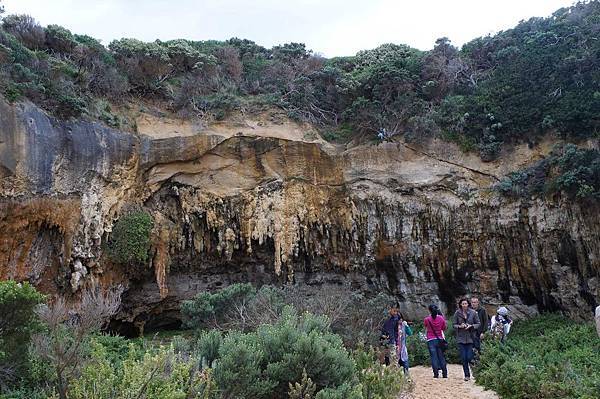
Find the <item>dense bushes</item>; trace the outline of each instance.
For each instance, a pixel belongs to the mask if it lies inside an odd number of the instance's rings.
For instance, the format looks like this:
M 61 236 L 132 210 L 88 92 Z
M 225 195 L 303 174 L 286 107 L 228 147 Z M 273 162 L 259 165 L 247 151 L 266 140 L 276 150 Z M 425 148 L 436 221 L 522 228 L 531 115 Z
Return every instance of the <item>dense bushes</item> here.
M 175 352 L 173 347 L 160 347 L 155 350 L 143 352 L 140 358 L 135 348 L 129 348 L 127 358 L 117 365 L 109 361 L 108 355 L 104 346 L 98 342 L 94 342 L 91 358 L 88 364 L 82 368 L 81 376 L 72 382 L 69 397 L 75 399 L 135 398 L 140 397 L 151 399 L 216 398 L 216 387 L 212 379 L 210 370 L 199 370 L 195 359 Z
M 36 310 L 41 319 L 36 320 L 33 310 L 43 299 L 31 286 L 2 281 L 0 290 L 1 333 L 3 356 L 7 354 L 6 348 L 19 348 L 19 356 L 28 361 L 29 367 L 21 369 L 18 380 L 4 381 L 0 386 L 0 398 L 7 399 L 60 397 L 65 399 L 142 397 L 151 398 L 288 398 L 343 399 L 391 399 L 411 389 L 398 367 L 386 367 L 378 363 L 376 351 L 360 345 L 352 351 L 344 347 L 342 338 L 330 329 L 335 323 L 326 316 L 300 312 L 286 303 L 299 302 L 299 292 L 287 297 L 280 290 L 266 286 L 257 291 L 249 285 L 242 284 L 196 298 L 192 313 L 209 316 L 197 319 L 199 328 L 210 327 L 206 320 L 221 321 L 219 315 L 234 307 L 240 319 L 251 313 L 244 313 L 255 305 L 254 316 L 276 313 L 263 319 L 266 323 L 256 324 L 240 322 L 222 330 L 206 329 L 189 338 L 175 337 L 165 344 L 143 338 L 132 340 L 99 334 L 98 330 L 115 310 L 118 303 L 115 296 L 84 292 L 80 310 L 71 309 L 61 300 Z M 504 398 L 597 398 L 599 391 L 600 343 L 591 325 L 577 324 L 559 315 L 548 315 L 515 324 L 505 345 L 485 340 L 485 350 L 476 369 L 478 383 L 496 391 Z M 428 364 L 427 346 L 419 338 L 420 322 L 408 342 L 411 365 Z M 450 345 L 447 355 L 449 362 L 458 362 L 453 331 L 446 331 Z M 314 309 L 328 309 L 317 299 L 308 300 Z M 25 349 L 32 331 L 35 337 L 29 351 Z M 332 306 L 339 306 L 341 302 L 333 295 Z
M 309 315 L 298 316 L 289 308 L 278 323 L 271 325 L 261 325 L 255 332 L 245 333 L 231 332 L 223 339 L 214 368 L 215 381 L 222 390 L 225 397 L 274 398 L 284 397 L 289 388 L 289 384 L 300 381 L 304 369 L 319 391 L 325 387 L 335 388 L 350 380 L 354 373 L 354 364 L 348 353 L 343 347 L 341 339 L 328 331 L 328 321 L 320 317 Z
M 121 217 L 114 225 L 108 245 L 108 253 L 112 260 L 118 263 L 125 264 L 129 263 L 138 264 L 144 264 L 148 261 L 151 241 L 150 236 L 153 226 L 153 220 L 151 215 L 144 211 L 133 211 Z
M 248 284 L 237 284 L 212 294 L 204 294 L 187 303 L 190 326 L 201 328 L 193 338 L 172 337 L 169 342 L 141 339 L 132 340 L 100 334 L 99 330 L 119 307 L 118 292 L 101 293 L 93 291 L 82 292 L 81 302 L 75 310 L 61 298 L 33 309 L 43 298 L 31 286 L 0 282 L 0 322 L 9 321 L 14 331 L 2 325 L 2 341 L 19 350 L 18 356 L 30 363 L 20 371 L 19 378 L 0 383 L 0 399 L 45 398 L 77 399 L 82 398 L 201 398 L 208 399 L 231 398 L 298 398 L 343 399 L 396 399 L 399 393 L 411 389 L 399 368 L 378 364 L 374 351 L 359 348 L 352 352 L 345 348 L 341 337 L 331 330 L 332 321 L 327 316 L 298 311 L 287 303 L 300 302 L 301 294 L 268 287 L 257 290 Z M 312 298 L 309 306 L 324 313 L 330 312 L 329 307 L 318 298 Z M 10 316 L 13 309 L 24 309 L 21 319 Z M 333 306 L 342 304 L 334 297 Z M 28 335 L 35 330 L 30 344 Z
M 600 131 L 600 78 L 599 41 L 595 39 L 600 2 L 591 0 L 558 10 L 549 18 L 533 18 L 496 35 L 475 39 L 458 49 L 446 38 L 438 39 L 432 51 L 424 52 L 403 45 L 385 44 L 374 49 L 361 51 L 354 56 L 325 59 L 314 54 L 301 43 L 288 43 L 267 49 L 249 40 L 235 38 L 225 41 L 198 41 L 182 40 L 143 42 L 133 39 L 115 40 L 106 48 L 90 37 L 74 34 L 54 24 L 43 29 L 29 16 L 7 16 L 0 30 L 0 89 L 11 102 L 24 96 L 62 117 L 86 115 L 105 120 L 94 105 L 98 98 L 121 99 L 127 94 L 153 98 L 172 111 L 207 122 L 223 118 L 231 111 L 242 109 L 248 101 L 279 106 L 291 117 L 320 126 L 327 137 L 333 140 L 348 140 L 347 131 L 371 134 L 385 129 L 389 137 L 402 134 L 413 144 L 437 136 L 457 141 L 464 150 L 477 151 L 485 162 L 497 159 L 502 143 L 532 140 L 533 135 L 553 132 L 572 138 L 592 137 Z
M 214 292 L 199 293 L 194 299 L 183 302 L 181 309 L 185 325 L 190 328 L 216 328 L 222 330 L 243 330 L 254 329 L 261 324 L 278 322 L 286 305 L 290 305 L 301 313 L 308 313 L 325 316 L 333 332 L 341 336 L 346 346 L 355 346 L 359 344 L 376 345 L 380 327 L 387 314 L 389 307 L 394 301 L 392 297 L 383 293 L 371 298 L 366 298 L 362 295 L 348 290 L 329 290 L 308 294 L 298 287 L 277 288 L 270 286 L 264 286 L 258 291 L 250 284 L 235 284 Z
M 579 324 L 558 315 L 546 315 L 527 321 L 517 322 L 511 331 L 510 339 L 503 345 L 491 342 L 487 344 L 476 374 L 478 383 L 496 391 L 505 399 L 554 398 L 574 398 L 588 399 L 600 397 L 600 342 L 593 327 L 588 324 Z

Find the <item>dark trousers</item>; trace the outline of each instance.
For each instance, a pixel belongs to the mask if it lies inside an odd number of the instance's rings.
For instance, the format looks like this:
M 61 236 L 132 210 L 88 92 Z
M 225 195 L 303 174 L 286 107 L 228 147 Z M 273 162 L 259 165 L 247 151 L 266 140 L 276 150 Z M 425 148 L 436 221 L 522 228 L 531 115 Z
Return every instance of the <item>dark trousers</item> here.
M 464 376 L 466 377 L 470 377 L 470 373 L 469 364 L 473 358 L 474 354 L 473 353 L 473 344 L 467 344 L 459 343 L 458 346 L 460 358 L 463 366 Z
M 478 353 L 481 354 L 481 343 L 480 334 L 481 333 L 477 332 L 473 334 L 473 349 L 477 350 Z
M 439 372 L 441 369 L 443 377 L 447 377 L 447 369 L 445 356 L 443 351 L 438 347 L 438 343 L 439 339 L 435 339 L 427 341 L 428 348 L 430 355 L 433 372 L 435 378 L 439 377 Z
M 409 363 L 408 358 L 406 361 L 402 361 L 400 358 L 398 362 L 399 364 L 399 366 L 403 367 L 403 370 L 404 374 L 407 374 L 409 369 Z

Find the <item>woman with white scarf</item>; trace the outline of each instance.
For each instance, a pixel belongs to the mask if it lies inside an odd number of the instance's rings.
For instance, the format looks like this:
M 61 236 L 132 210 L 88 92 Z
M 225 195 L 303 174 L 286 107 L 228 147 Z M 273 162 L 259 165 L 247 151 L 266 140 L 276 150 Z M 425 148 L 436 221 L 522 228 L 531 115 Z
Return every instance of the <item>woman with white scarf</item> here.
M 407 348 L 406 341 L 407 336 L 409 336 L 413 334 L 412 330 L 404 319 L 402 313 L 398 313 L 399 318 L 397 328 L 396 352 L 398 359 L 398 364 L 402 366 L 405 374 L 408 375 L 409 365 L 409 361 Z

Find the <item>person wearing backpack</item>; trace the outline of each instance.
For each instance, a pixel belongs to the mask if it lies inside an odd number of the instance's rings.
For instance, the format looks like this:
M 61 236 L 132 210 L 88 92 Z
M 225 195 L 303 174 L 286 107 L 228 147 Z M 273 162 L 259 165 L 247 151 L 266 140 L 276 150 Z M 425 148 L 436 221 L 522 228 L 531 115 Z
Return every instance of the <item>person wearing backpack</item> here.
M 470 363 L 473 359 L 473 343 L 474 345 L 473 334 L 477 334 L 480 324 L 479 316 L 476 311 L 471 308 L 471 304 L 467 298 L 461 298 L 459 302 L 459 307 L 455 313 L 453 319 L 453 326 L 456 333 L 456 339 L 463 368 L 465 381 L 470 381 Z
M 500 340 L 503 344 L 505 341 L 507 336 L 510 331 L 513 321 L 509 318 L 508 313 L 508 309 L 503 306 L 497 310 L 497 314 L 491 318 L 491 324 L 490 329 L 492 337 Z
M 443 379 L 448 377 L 447 364 L 444 352 L 447 348 L 447 341 L 445 340 L 444 331 L 447 326 L 447 324 L 437 305 L 431 304 L 428 308 L 430 313 L 430 315 L 424 318 L 424 324 L 426 331 L 427 344 L 430 355 L 434 378 L 439 378 L 439 373 L 441 369 Z

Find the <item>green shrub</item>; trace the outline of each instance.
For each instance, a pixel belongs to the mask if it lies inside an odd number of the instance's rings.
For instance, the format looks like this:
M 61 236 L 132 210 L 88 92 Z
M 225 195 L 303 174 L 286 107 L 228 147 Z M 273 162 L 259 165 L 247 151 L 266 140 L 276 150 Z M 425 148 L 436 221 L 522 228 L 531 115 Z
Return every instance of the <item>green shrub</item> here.
M 516 322 L 506 343 L 486 342 L 486 347 L 476 371 L 478 383 L 496 391 L 500 396 L 507 399 L 552 398 L 574 398 L 589 399 L 599 397 L 600 393 L 600 342 L 592 325 L 578 323 L 557 315 L 542 315 L 531 320 Z
M 276 325 L 262 325 L 256 331 L 249 333 L 230 332 L 224 339 L 219 351 L 219 357 L 214 368 L 215 381 L 226 397 L 279 398 L 284 397 L 288 391 L 290 383 L 300 382 L 304 368 L 309 377 L 319 390 L 325 388 L 335 388 L 352 379 L 355 372 L 354 363 L 343 346 L 340 338 L 328 331 L 328 322 L 324 318 L 306 314 L 300 317 L 289 307 L 282 319 Z
M 203 367 L 212 367 L 215 360 L 219 358 L 219 352 L 223 343 L 223 335 L 217 330 L 211 330 L 209 331 L 203 331 L 198 339 L 196 350 L 197 355 Z
M 36 332 L 41 326 L 35 312 L 36 307 L 44 301 L 44 296 L 28 283 L 18 283 L 12 280 L 0 281 L 0 386 L 13 382 L 19 377 L 24 377 L 28 362 L 27 349 L 32 333 Z
M 335 388 L 326 388 L 318 392 L 315 397 L 317 399 L 363 399 L 362 386 L 351 383 L 345 383 Z
M 475 140 L 473 138 L 462 133 L 449 132 L 442 135 L 445 140 L 456 143 L 462 151 L 466 153 L 474 151 L 477 147 Z
M 291 383 L 289 384 L 288 397 L 290 399 L 313 399 L 316 391 L 316 386 L 308 376 L 304 368 L 301 380 L 292 385 Z
M 222 323 L 228 316 L 231 316 L 234 311 L 234 307 L 247 302 L 256 295 L 256 289 L 249 283 L 243 284 L 234 284 L 213 293 L 205 292 L 198 294 L 194 299 L 182 302 L 181 310 L 184 321 L 184 325 L 190 328 L 205 328 L 210 326 L 215 327 Z
M 321 135 L 323 139 L 329 142 L 344 142 L 349 140 L 352 134 L 352 130 L 347 124 L 336 129 L 329 129 L 322 132 Z
M 233 111 L 241 108 L 242 104 L 240 98 L 233 94 L 226 92 L 221 92 L 206 96 L 195 97 L 194 102 L 197 108 L 206 113 L 210 113 L 214 119 L 219 120 L 223 119 Z
M 403 371 L 401 367 L 387 367 L 379 362 L 375 351 L 372 347 L 367 350 L 363 348 L 359 348 L 353 352 L 353 356 L 357 365 L 358 370 L 357 374 L 361 389 L 363 398 L 368 399 L 392 399 L 397 398 L 400 393 L 409 391 L 411 387 L 409 383 L 404 376 Z
M 593 149 L 583 149 L 571 144 L 555 148 L 547 158 L 539 161 L 528 167 L 510 174 L 493 187 L 504 195 L 515 197 L 525 197 L 545 194 L 552 195 L 559 193 L 563 193 L 570 198 L 578 200 L 597 200 L 600 196 L 600 151 Z
M 118 263 L 124 264 L 131 263 L 138 264 L 143 264 L 147 262 L 149 258 L 149 252 L 151 243 L 150 236 L 153 226 L 153 219 L 151 215 L 144 211 L 135 211 L 122 216 L 114 225 L 108 245 L 108 253 L 112 260 Z
M 72 382 L 69 397 L 74 399 L 134 398 L 142 397 L 150 399 L 182 399 L 190 397 L 195 397 L 207 399 L 217 398 L 217 394 L 210 370 L 199 370 L 195 361 L 189 358 L 183 358 L 174 353 L 173 348 L 161 347 L 154 351 L 147 351 L 140 360 L 135 353 L 123 361 L 122 369 L 115 369 L 108 359 L 108 355 L 104 346 L 97 344 L 93 348 L 92 359 L 83 369 L 80 376 Z

